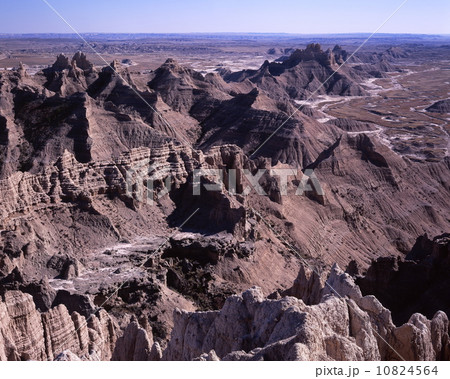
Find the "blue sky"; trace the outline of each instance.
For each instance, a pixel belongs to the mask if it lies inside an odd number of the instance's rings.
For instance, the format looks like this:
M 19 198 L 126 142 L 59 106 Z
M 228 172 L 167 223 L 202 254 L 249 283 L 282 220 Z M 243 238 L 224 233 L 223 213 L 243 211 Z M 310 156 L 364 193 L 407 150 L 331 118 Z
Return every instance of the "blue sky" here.
M 78 32 L 150 33 L 221 32 L 333 33 L 374 32 L 402 2 L 402 0 L 377 0 L 373 1 L 361 0 L 254 0 L 146 0 L 46 0 L 58 10 Z M 409 0 L 379 32 L 386 33 L 450 34 L 450 0 Z M 48 7 L 42 0 L 0 0 L 0 33 L 70 33 L 71 31 Z

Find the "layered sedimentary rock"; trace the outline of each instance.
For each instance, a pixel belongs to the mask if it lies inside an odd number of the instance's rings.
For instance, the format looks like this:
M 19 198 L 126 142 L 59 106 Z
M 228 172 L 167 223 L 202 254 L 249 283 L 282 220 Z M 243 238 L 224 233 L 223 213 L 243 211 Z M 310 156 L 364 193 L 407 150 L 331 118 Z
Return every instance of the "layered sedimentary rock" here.
M 220 311 L 198 312 L 174 311 L 174 328 L 164 353 L 158 343 L 154 342 L 151 329 L 146 330 L 135 321 L 130 322 L 118 339 L 118 328 L 104 310 L 87 319 L 75 312 L 70 315 L 62 304 L 42 314 L 35 309 L 31 296 L 18 291 L 7 291 L 0 305 L 1 325 L 0 360 L 109 360 L 219 360 L 399 360 L 448 360 L 450 356 L 449 321 L 444 312 L 437 312 L 431 320 L 418 313 L 412 315 L 407 323 L 397 327 L 392 322 L 390 311 L 382 306 L 373 295 L 363 296 L 349 275 L 334 266 L 322 288 L 319 283 L 302 296 L 306 299 L 315 292 L 321 296 L 316 304 L 308 305 L 300 297 L 288 296 L 273 300 L 266 299 L 260 289 L 255 287 L 241 294 L 229 297 Z M 299 274 L 299 279 L 306 274 L 303 269 Z
M 158 343 L 154 343 L 151 328 L 147 331 L 135 321 L 130 322 L 123 332 L 105 310 L 100 310 L 85 317 L 76 312 L 69 313 L 65 305 L 58 305 L 45 312 L 41 313 L 36 309 L 31 296 L 20 291 L 7 291 L 4 295 L 4 301 L 0 301 L 0 360 L 130 360 L 159 360 L 161 356 L 161 349 Z
M 117 337 L 117 327 L 105 311 L 101 310 L 96 314 L 87 318 L 74 311 L 71 315 L 63 304 L 42 313 L 36 310 L 32 297 L 19 291 L 9 291 L 4 294 L 4 300 L 0 302 L 0 360 L 52 360 L 65 350 L 69 350 L 82 359 L 91 360 L 107 360 L 111 358 Z
M 448 99 L 444 99 L 446 100 L 442 100 L 438 101 L 427 108 L 426 109 L 428 112 L 441 113 L 441 114 L 450 113 L 450 100 Z
M 146 180 L 153 180 L 155 191 L 169 179 L 175 205 L 180 201 L 179 214 L 183 204 L 189 205 L 191 212 L 195 210 L 193 202 L 200 201 L 192 193 L 192 173 L 195 167 L 209 167 L 212 163 L 223 166 L 222 159 L 235 159 L 231 157 L 242 154 L 237 147 L 222 147 L 218 157 L 213 158 L 216 153 L 212 150 L 210 164 L 206 163 L 204 155 L 199 151 L 194 151 L 181 145 L 169 143 L 158 148 L 148 148 L 134 149 L 111 162 L 93 162 L 87 165 L 77 162 L 74 156 L 66 151 L 57 162 L 38 175 L 18 172 L 0 183 L 1 218 L 5 244 L 2 250 L 7 255 L 3 258 L 10 264 L 4 268 L 6 276 L 14 267 L 12 260 L 21 267 L 22 257 L 41 247 L 16 235 L 13 231 L 17 226 L 28 229 L 29 236 L 40 226 L 33 225 L 33 214 L 64 211 L 68 204 L 81 208 L 88 218 L 96 219 L 97 227 L 105 229 L 105 240 L 116 240 L 122 237 L 112 224 L 108 214 L 102 215 L 106 210 L 104 202 L 116 198 L 123 202 L 125 207 L 139 213 L 144 207 L 153 208 L 153 201 L 158 201 L 156 194 L 152 195 L 146 184 Z M 202 201 L 199 205 L 202 218 L 196 221 L 197 228 L 201 228 L 201 221 L 209 222 L 213 220 L 218 230 L 228 229 L 233 232 L 236 223 L 240 222 L 243 215 L 238 206 L 231 204 L 223 193 L 210 193 L 211 202 L 225 201 L 224 207 L 236 208 L 236 215 L 231 209 L 229 219 L 219 215 L 214 209 L 206 206 L 207 193 L 202 197 Z M 70 276 L 70 270 L 77 271 L 75 258 L 67 258 L 59 265 L 53 256 L 54 264 L 49 260 L 46 267 L 57 271 L 60 276 Z M 172 217 L 173 223 L 178 222 L 181 216 L 174 213 Z M 188 195 L 192 199 L 189 204 L 182 202 Z M 51 253 L 52 248 L 48 246 Z
M 448 332 L 448 318 L 443 312 L 439 312 L 430 320 L 420 314 L 413 314 L 409 321 L 398 328 L 392 322 L 390 311 L 382 306 L 374 296 L 362 296 L 360 291 L 351 278 L 334 265 L 325 285 L 321 290 L 321 298 L 318 304 L 308 305 L 301 299 L 289 296 L 276 300 L 266 300 L 258 288 L 253 288 L 241 294 L 230 297 L 220 311 L 191 313 L 178 310 L 174 313 L 175 324 L 169 344 L 163 355 L 163 359 L 176 360 L 207 359 L 208 355 L 225 360 L 397 360 L 424 360 L 449 359 L 450 348 Z
M 151 331 L 148 334 L 145 329 L 141 328 L 136 321 L 132 321 L 125 330 L 122 337 L 119 338 L 113 353 L 112 360 L 121 361 L 156 361 L 161 359 L 161 349 L 158 343 L 153 341 L 153 337 Z
M 241 82 L 247 80 L 256 83 L 258 87 L 264 89 L 273 97 L 277 99 L 286 98 L 303 99 L 312 93 L 342 95 L 363 95 L 365 92 L 363 88 L 354 82 L 354 78 L 360 78 L 369 75 L 362 70 L 356 70 L 352 68 L 345 67 L 337 72 L 339 66 L 345 62 L 349 54 L 337 46 L 332 50 L 322 51 L 320 44 L 310 44 L 304 50 L 298 49 L 280 62 L 266 62 L 257 70 L 246 70 L 234 73 L 229 73 L 224 75 L 225 80 L 231 82 Z
M 0 74 L 0 294 L 0 359 L 100 359 L 135 360 L 182 359 L 399 359 L 397 352 L 407 359 L 448 359 L 448 322 L 437 296 L 429 296 L 438 305 L 421 315 L 412 313 L 423 310 L 409 307 L 402 324 L 393 324 L 381 292 L 381 304 L 372 296 L 363 296 L 350 277 L 334 268 L 326 283 L 328 270 L 335 261 L 344 267 L 353 259 L 352 274 L 364 272 L 374 258 L 408 252 L 419 234 L 436 235 L 448 229 L 448 157 L 434 162 L 413 162 L 389 149 L 378 125 L 349 119 L 317 120 L 319 113 L 308 107 L 297 113 L 294 101 L 312 93 L 322 80 L 350 56 L 338 46 L 326 52 L 314 44 L 277 62 L 265 63 L 260 70 L 204 75 L 184 67 L 170 59 L 152 73 L 135 75 L 117 61 L 97 69 L 79 52 L 71 59 L 60 54 L 54 65 L 31 77 L 24 68 Z M 358 81 L 392 69 L 382 58 L 371 56 L 332 78 L 320 94 L 365 95 Z M 432 278 L 449 260 L 422 241 L 424 253 L 416 253 L 400 272 L 415 273 L 415 268 Z M 392 288 L 397 282 L 389 275 L 397 272 L 395 257 L 380 281 L 376 262 L 365 276 L 369 287 Z M 195 169 L 222 169 L 222 183 L 214 174 L 204 174 L 200 181 L 200 196 L 195 195 Z M 258 183 L 265 195 L 251 191 L 244 197 L 243 191 L 262 170 Z M 290 169 L 285 187 L 274 172 Z M 204 185 L 220 184 L 218 191 L 206 191 Z M 171 189 L 164 197 L 158 194 L 168 182 Z M 316 270 L 300 266 L 306 259 Z M 236 188 L 229 183 L 235 169 Z M 270 144 L 260 145 L 275 132 Z M 106 306 L 90 318 L 97 306 Z M 254 285 L 258 288 L 233 296 Z M 187 309 L 174 315 L 173 308 Z M 330 284 L 345 300 L 329 289 Z

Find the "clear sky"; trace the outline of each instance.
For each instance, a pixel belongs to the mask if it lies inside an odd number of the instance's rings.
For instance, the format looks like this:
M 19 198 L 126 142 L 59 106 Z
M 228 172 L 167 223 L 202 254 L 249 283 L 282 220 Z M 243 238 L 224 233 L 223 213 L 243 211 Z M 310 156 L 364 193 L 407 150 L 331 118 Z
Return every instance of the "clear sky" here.
M 400 0 L 219 0 L 46 0 L 57 9 L 78 32 L 133 33 L 232 32 L 341 33 L 374 32 L 403 1 Z M 54 14 L 42 0 L 0 0 L 0 33 L 72 33 L 69 27 Z M 409 0 L 379 32 L 386 33 L 450 34 L 450 0 Z

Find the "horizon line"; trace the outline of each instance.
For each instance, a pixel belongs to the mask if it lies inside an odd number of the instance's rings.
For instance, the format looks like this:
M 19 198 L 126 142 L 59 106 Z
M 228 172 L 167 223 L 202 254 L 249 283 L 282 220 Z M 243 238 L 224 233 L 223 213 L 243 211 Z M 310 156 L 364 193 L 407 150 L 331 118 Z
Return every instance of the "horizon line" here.
M 316 33 L 303 33 L 281 32 L 79 32 L 83 35 L 109 35 L 113 34 L 118 35 L 193 35 L 213 35 L 215 34 L 220 35 L 224 34 L 233 35 L 281 35 L 304 36 L 316 36 L 339 35 L 368 35 L 372 33 L 368 32 L 338 32 Z M 10 32 L 0 32 L 0 36 L 11 35 L 60 35 L 67 36 L 76 35 L 76 33 L 60 32 L 28 32 L 24 33 Z M 377 36 L 390 35 L 402 35 L 435 36 L 450 36 L 450 33 L 435 33 L 403 32 L 386 32 L 382 33 L 377 33 Z

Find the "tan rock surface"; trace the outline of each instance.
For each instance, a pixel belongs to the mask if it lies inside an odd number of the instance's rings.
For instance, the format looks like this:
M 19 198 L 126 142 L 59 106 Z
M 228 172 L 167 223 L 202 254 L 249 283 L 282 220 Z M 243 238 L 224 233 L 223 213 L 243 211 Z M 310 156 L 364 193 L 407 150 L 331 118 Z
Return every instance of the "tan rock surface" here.
M 0 359 L 5 360 L 54 360 L 64 351 L 69 350 L 79 358 L 88 360 L 94 358 L 104 360 L 109 360 L 117 338 L 117 328 L 107 313 L 103 310 L 89 319 L 87 323 L 85 317 L 81 316 L 75 312 L 70 316 L 65 306 L 60 305 L 44 313 L 37 311 L 30 295 L 17 291 L 7 291 L 5 295 L 5 300 L 0 302 L 0 315 L 1 319 L 0 328 Z
M 407 360 L 430 360 L 441 359 L 448 354 L 448 319 L 441 311 L 431 321 L 419 314 L 413 315 L 409 322 L 399 327 L 395 327 L 391 319 L 390 312 L 381 306 L 374 296 L 363 297 L 351 278 L 336 266 L 334 266 L 322 291 L 322 298 L 318 304 L 307 306 L 302 300 L 292 297 L 285 297 L 279 300 L 269 300 L 264 298 L 260 290 L 255 287 L 239 295 L 228 298 L 223 308 L 216 312 L 202 312 L 190 313 L 177 310 L 175 314 L 175 325 L 168 345 L 162 359 L 177 360 L 205 359 L 212 350 L 220 359 L 233 360 L 397 360 L 401 357 Z

